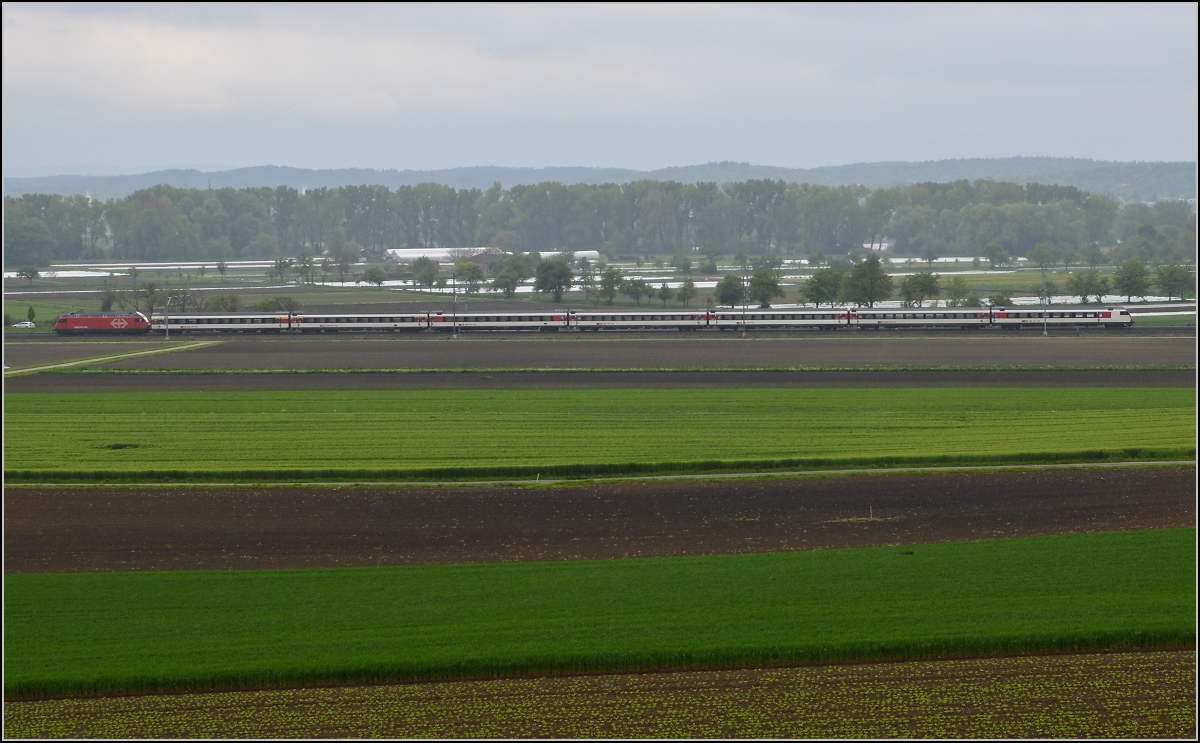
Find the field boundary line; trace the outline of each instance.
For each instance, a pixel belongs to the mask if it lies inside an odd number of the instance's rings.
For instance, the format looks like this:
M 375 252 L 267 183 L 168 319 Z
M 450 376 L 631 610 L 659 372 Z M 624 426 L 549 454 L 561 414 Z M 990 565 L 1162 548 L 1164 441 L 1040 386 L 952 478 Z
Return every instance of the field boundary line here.
M 312 368 L 179 369 L 87 369 L 64 371 L 70 374 L 103 375 L 190 376 L 233 375 L 255 376 L 275 374 L 282 375 L 425 374 L 520 374 L 543 373 L 609 373 L 614 374 L 637 373 L 743 373 L 750 372 L 773 373 L 847 372 L 866 373 L 923 372 L 966 372 L 1149 371 L 1196 371 L 1196 365 L 1049 366 L 792 366 L 706 367 L 397 367 L 358 368 L 346 367 Z
M 26 374 L 30 374 L 75 366 L 123 360 L 131 358 L 195 349 L 215 345 L 226 342 L 222 340 L 185 343 L 181 345 L 107 356 L 91 357 L 35 366 L 6 369 L 4 373 L 6 377 Z
M 1077 469 L 1133 468 L 1197 466 L 1197 459 L 1187 460 L 1153 460 L 1110 462 L 992 465 L 922 466 L 884 468 L 864 468 L 726 473 L 707 473 L 664 475 L 595 476 L 572 479 L 549 479 L 443 480 L 421 481 L 397 480 L 335 480 L 321 481 L 289 480 L 269 481 L 265 480 L 178 482 L 89 482 L 85 481 L 5 482 L 5 488 L 120 488 L 125 489 L 243 487 L 263 488 L 286 487 L 375 487 L 384 486 L 398 488 L 422 487 L 521 486 L 570 486 L 594 483 L 695 480 L 700 481 L 748 479 L 790 479 L 838 476 L 878 476 L 882 475 L 1004 471 L 1036 471 Z

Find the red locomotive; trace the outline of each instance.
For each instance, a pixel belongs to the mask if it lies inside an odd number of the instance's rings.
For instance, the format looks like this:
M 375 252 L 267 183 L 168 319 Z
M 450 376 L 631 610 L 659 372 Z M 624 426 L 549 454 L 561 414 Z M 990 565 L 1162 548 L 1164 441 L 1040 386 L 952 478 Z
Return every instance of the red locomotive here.
M 125 313 L 115 313 L 98 312 L 94 313 L 71 313 L 60 317 L 55 324 L 55 332 L 60 335 L 83 334 L 144 334 L 149 332 L 150 324 L 146 316 L 139 312 Z

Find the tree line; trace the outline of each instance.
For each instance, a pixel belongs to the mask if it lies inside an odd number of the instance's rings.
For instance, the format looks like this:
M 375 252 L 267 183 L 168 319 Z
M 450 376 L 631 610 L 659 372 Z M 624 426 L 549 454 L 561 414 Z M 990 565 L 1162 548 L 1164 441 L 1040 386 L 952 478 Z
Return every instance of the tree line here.
M 1190 261 L 1195 259 L 1195 212 L 1190 202 L 1126 203 L 1066 186 L 964 180 L 873 189 L 860 186 L 831 187 L 772 180 L 689 184 L 646 180 L 622 185 L 563 185 L 555 182 L 486 189 L 456 189 L 436 184 L 397 187 L 363 185 L 300 191 L 290 187 L 204 190 L 156 186 L 122 198 L 102 201 L 81 196 L 34 194 L 5 198 L 5 264 L 44 266 L 53 260 L 223 260 L 332 255 L 345 251 L 493 246 L 509 251 L 596 250 L 608 256 L 661 255 L 700 250 L 710 256 L 733 255 L 853 256 L 867 246 L 890 244 L 896 255 L 979 255 L 986 249 L 1021 257 L 1043 242 L 1073 253 L 1092 247 L 1120 244 L 1125 257 L 1153 264 Z

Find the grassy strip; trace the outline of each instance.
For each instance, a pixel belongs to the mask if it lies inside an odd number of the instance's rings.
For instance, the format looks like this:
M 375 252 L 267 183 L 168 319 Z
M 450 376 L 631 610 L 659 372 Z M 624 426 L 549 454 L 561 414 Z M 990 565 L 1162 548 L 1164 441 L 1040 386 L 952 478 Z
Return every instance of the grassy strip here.
M 1152 458 L 1187 458 L 1195 444 L 1196 415 L 1193 388 L 837 389 L 504 390 L 86 393 L 11 393 L 5 396 L 5 468 L 24 480 L 61 473 L 213 472 L 226 479 L 234 472 L 260 472 L 277 479 L 292 473 L 393 473 L 397 476 L 524 477 L 540 473 L 576 476 L 708 471 L 730 468 L 780 468 L 910 464 L 1005 463 L 1129 459 L 1133 443 Z
M 12 575 L 5 577 L 5 694 L 11 696 L 369 681 L 551 672 L 605 671 L 1189 645 L 1195 641 L 1195 529 L 1178 529 L 818 552 L 666 559 L 320 570 Z
M 1194 365 L 1068 366 L 807 366 L 735 367 L 539 367 L 369 368 L 191 369 L 106 369 L 62 370 L 49 373 L 68 374 L 116 375 L 251 375 L 284 374 L 413 374 L 436 373 L 481 373 L 494 374 L 517 373 L 636 373 L 729 372 L 894 372 L 961 371 L 980 372 L 1022 371 L 1195 371 Z
M 457 481 L 511 479 L 583 479 L 596 477 L 820 470 L 864 468 L 882 469 L 939 466 L 968 466 L 1083 463 L 1179 461 L 1196 458 L 1196 447 L 1150 449 L 1133 447 L 1122 449 L 1001 454 L 774 459 L 770 460 L 722 460 L 679 462 L 642 462 L 509 466 L 470 466 L 399 469 L 393 468 L 230 469 L 50 470 L 4 470 L 7 483 L 111 483 L 186 482 L 330 481 L 351 482 Z
M 1174 316 L 1138 317 L 1135 316 L 1135 325 L 1142 327 L 1182 327 L 1191 326 L 1193 327 L 1197 325 L 1197 315 L 1194 313 L 1181 313 L 1180 315 Z

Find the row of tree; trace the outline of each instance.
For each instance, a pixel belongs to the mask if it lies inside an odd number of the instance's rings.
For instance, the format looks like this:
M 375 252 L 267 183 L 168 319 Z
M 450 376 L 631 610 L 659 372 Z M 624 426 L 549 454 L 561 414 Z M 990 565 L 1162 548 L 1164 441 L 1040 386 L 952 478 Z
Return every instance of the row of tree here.
M 41 194 L 5 197 L 5 265 L 47 265 L 49 261 L 82 259 L 217 260 L 334 255 L 351 243 L 358 249 L 494 246 L 510 251 L 597 250 L 608 255 L 665 255 L 702 248 L 710 259 L 723 254 L 843 255 L 889 242 L 897 255 L 956 254 L 977 255 L 988 245 L 1020 257 L 1041 242 L 1069 251 L 1121 242 L 1131 257 L 1153 262 L 1184 262 L 1195 257 L 1195 212 L 1190 202 L 1127 203 L 1065 186 L 959 181 L 877 189 L 817 186 L 766 180 L 724 184 L 641 181 L 624 185 L 564 185 L 556 183 L 460 190 L 435 184 L 389 188 L 369 185 L 300 191 L 288 187 L 203 190 L 157 186 L 109 201 Z
M 454 264 L 448 276 L 436 262 L 422 257 L 409 266 L 399 265 L 389 271 L 377 266 L 369 268 L 355 280 L 378 285 L 391 278 L 410 281 L 415 285 L 444 288 L 452 283 L 469 297 L 485 289 L 513 298 L 518 287 L 532 277 L 534 291 L 553 296 L 557 303 L 571 287 L 581 289 L 586 299 L 611 304 L 620 293 L 640 304 L 642 299 L 682 302 L 686 307 L 698 292 L 693 279 L 684 278 L 678 290 L 661 281 L 657 287 L 643 278 L 626 278 L 617 266 L 591 266 L 586 260 L 573 263 L 566 255 L 541 260 L 535 255 L 516 254 L 491 265 L 491 282 L 483 265 L 468 261 Z M 799 297 L 816 305 L 846 303 L 870 306 L 898 295 L 905 306 L 921 306 L 925 301 L 946 297 L 950 306 L 981 306 L 979 294 L 963 276 L 943 277 L 928 270 L 906 275 L 897 281 L 874 254 L 846 268 L 839 265 L 818 269 L 800 285 Z M 1111 280 L 1093 268 L 1069 273 L 1065 285 L 1068 295 L 1079 296 L 1083 304 L 1113 292 L 1128 298 L 1143 297 L 1155 288 L 1172 299 L 1195 296 L 1195 275 L 1191 268 L 1172 264 L 1159 266 L 1153 274 L 1139 261 L 1128 261 L 1117 269 Z M 785 294 L 779 268 L 764 265 L 747 276 L 729 273 L 717 283 L 713 296 L 717 304 L 735 306 L 749 302 L 764 308 Z M 1031 293 L 1048 298 L 1060 293 L 1055 282 L 1047 279 L 1030 287 Z M 990 297 L 991 304 L 1009 304 L 1012 300 L 1002 293 Z
M 438 264 L 425 257 L 408 266 L 370 267 L 354 278 L 355 282 L 381 284 L 395 277 L 415 284 L 443 288 L 452 283 L 468 297 L 486 289 L 513 298 L 518 287 L 534 277 L 533 289 L 561 302 L 564 293 L 578 287 L 587 299 L 612 305 L 618 295 L 625 295 L 640 306 L 641 300 L 682 303 L 687 307 L 698 292 L 693 280 L 686 277 L 676 289 L 661 281 L 658 286 L 640 277 L 626 278 L 617 266 L 603 266 L 596 270 L 584 263 L 579 271 L 565 255 L 535 262 L 530 256 L 512 255 L 497 266 L 489 283 L 485 267 L 467 260 L 454 265 L 448 278 Z M 984 303 L 963 276 L 943 277 L 926 270 L 907 275 L 897 281 L 874 255 L 846 269 L 835 265 L 817 270 L 800 285 L 799 298 L 817 305 L 853 304 L 869 306 L 899 296 L 905 306 L 922 306 L 924 302 L 946 296 L 949 306 L 980 306 Z M 1131 298 L 1146 296 L 1153 288 L 1173 299 L 1195 296 L 1196 278 L 1193 269 L 1173 264 L 1159 266 L 1153 274 L 1141 263 L 1132 260 L 1119 267 L 1111 279 L 1092 268 L 1068 274 L 1065 287 L 1068 295 L 1079 296 L 1083 304 L 1113 292 Z M 181 288 L 171 290 L 152 281 L 138 282 L 136 275 L 128 288 L 104 288 L 100 310 L 109 311 L 116 307 L 150 313 L 168 306 L 180 312 L 235 312 L 242 308 L 238 294 L 204 294 Z M 766 308 L 785 295 L 779 270 L 770 267 L 757 269 L 747 279 L 741 274 L 727 274 L 717 285 L 712 296 L 716 304 L 734 307 L 747 303 Z M 260 311 L 296 311 L 300 306 L 292 296 L 276 296 L 261 300 L 251 308 Z M 1048 300 L 1060 291 L 1055 281 L 1045 279 L 1030 290 Z M 987 298 L 991 305 L 1011 305 L 1011 298 L 1001 293 Z M 275 265 L 282 275 L 296 266 L 293 262 L 282 260 Z M 32 267 L 21 269 L 32 280 L 39 273 Z

